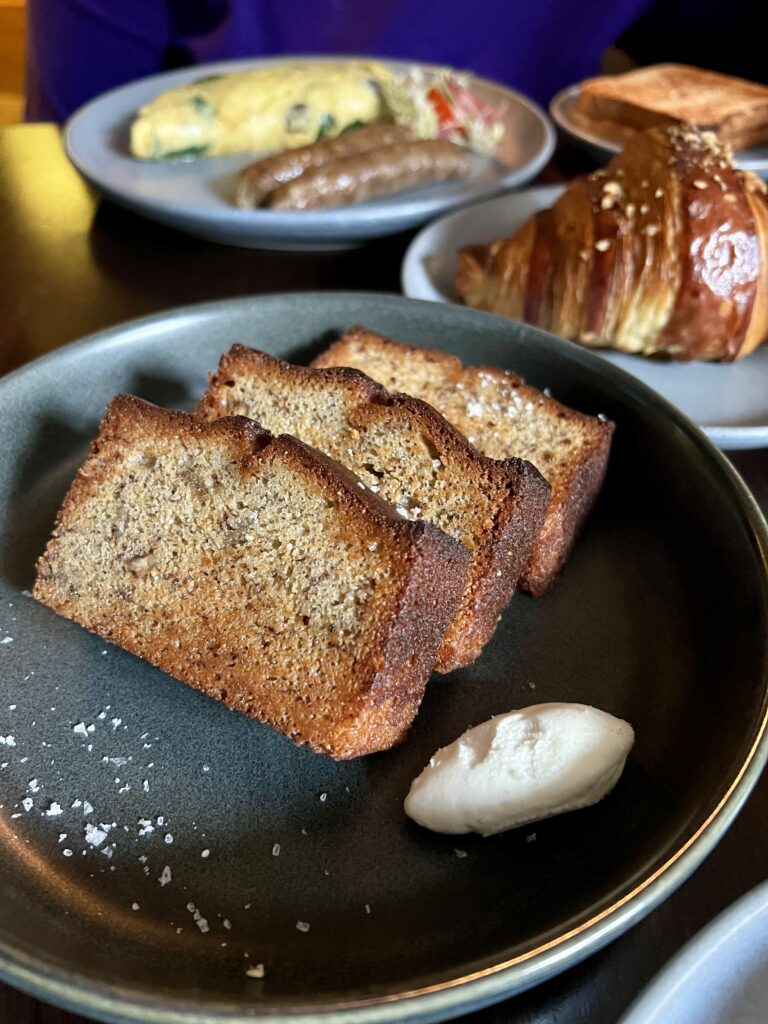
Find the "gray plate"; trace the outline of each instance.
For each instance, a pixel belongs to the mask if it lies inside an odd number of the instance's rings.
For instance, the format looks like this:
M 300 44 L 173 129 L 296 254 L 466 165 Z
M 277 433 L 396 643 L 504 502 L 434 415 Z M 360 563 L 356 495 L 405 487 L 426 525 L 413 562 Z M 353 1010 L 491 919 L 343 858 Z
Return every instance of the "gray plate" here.
M 169 162 L 146 162 L 132 159 L 128 150 L 128 128 L 138 109 L 160 92 L 210 74 L 226 73 L 286 62 L 284 57 L 203 65 L 149 77 L 111 91 L 86 105 L 71 118 L 65 129 L 65 145 L 69 157 L 85 178 L 112 200 L 151 219 L 208 240 L 246 247 L 307 250 L 335 248 L 410 229 L 445 211 L 482 196 L 530 181 L 548 161 L 554 148 L 554 131 L 545 114 L 532 101 L 501 85 L 475 78 L 473 87 L 479 96 L 493 104 L 504 104 L 505 137 L 494 159 L 476 157 L 474 172 L 464 181 L 443 183 L 356 206 L 315 212 L 241 211 L 233 205 L 237 172 L 256 158 L 256 154 Z M 406 71 L 413 63 L 381 61 L 395 71 Z M 290 57 L 290 61 L 318 61 L 318 57 Z M 326 60 L 345 60 L 353 58 L 322 57 Z M 431 65 L 416 65 L 429 72 Z
M 580 85 L 576 84 L 561 91 L 552 98 L 549 105 L 550 115 L 559 128 L 589 151 L 599 162 L 605 162 L 622 149 L 619 144 L 588 131 L 573 122 L 571 112 L 580 91 Z M 739 151 L 735 155 L 735 163 L 744 170 L 750 170 L 764 177 L 768 176 L 768 144 L 751 149 Z
M 693 425 L 645 386 L 593 355 L 520 325 L 453 307 L 378 296 L 318 294 L 229 301 L 190 308 L 120 326 L 46 357 L 0 381 L 2 559 L 0 581 L 0 976 L 44 998 L 105 1020 L 138 1022 L 355 1021 L 435 1020 L 456 1015 L 534 985 L 594 951 L 634 923 L 678 886 L 715 845 L 750 790 L 765 760 L 768 615 L 765 523 L 731 466 Z M 51 613 L 25 595 L 58 506 L 108 400 L 121 389 L 170 405 L 190 406 L 222 351 L 236 340 L 305 360 L 336 332 L 357 321 L 417 344 L 436 343 L 469 359 L 513 367 L 581 409 L 612 416 L 618 427 L 606 488 L 562 580 L 544 599 L 514 598 L 488 651 L 472 668 L 433 682 L 410 737 L 395 751 L 340 765 L 311 754 Z M 496 712 L 548 700 L 585 701 L 628 719 L 638 740 L 616 791 L 596 807 L 490 839 L 438 837 L 406 821 L 400 805 L 411 781 L 437 747 Z M 89 845 L 85 824 L 112 826 L 99 846 Z M 264 980 L 246 977 L 246 966 L 265 963 Z
M 597 352 L 598 357 L 610 361 L 656 390 L 702 427 L 712 441 L 727 450 L 768 447 L 768 344 L 745 359 L 729 364 L 697 362 L 684 363 L 644 357 L 605 349 Z M 485 200 L 441 218 L 422 229 L 411 242 L 405 255 L 401 273 L 403 291 L 408 297 L 443 302 L 458 302 L 453 286 L 457 252 L 465 245 L 490 243 L 501 237 L 512 235 L 533 213 L 551 206 L 563 191 L 563 186 L 540 186 Z

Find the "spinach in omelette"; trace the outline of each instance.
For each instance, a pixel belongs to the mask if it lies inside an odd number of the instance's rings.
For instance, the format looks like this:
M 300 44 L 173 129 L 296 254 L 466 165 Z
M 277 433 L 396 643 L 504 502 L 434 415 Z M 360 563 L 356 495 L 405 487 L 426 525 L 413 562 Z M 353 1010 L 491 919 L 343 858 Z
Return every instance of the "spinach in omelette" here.
M 131 126 L 131 153 L 139 159 L 151 160 L 244 153 L 264 153 L 299 147 L 325 137 L 334 137 L 351 127 L 373 123 L 387 116 L 380 86 L 391 77 L 386 68 L 373 62 L 348 62 L 342 63 L 278 63 L 243 72 L 208 76 L 162 93 L 141 110 Z

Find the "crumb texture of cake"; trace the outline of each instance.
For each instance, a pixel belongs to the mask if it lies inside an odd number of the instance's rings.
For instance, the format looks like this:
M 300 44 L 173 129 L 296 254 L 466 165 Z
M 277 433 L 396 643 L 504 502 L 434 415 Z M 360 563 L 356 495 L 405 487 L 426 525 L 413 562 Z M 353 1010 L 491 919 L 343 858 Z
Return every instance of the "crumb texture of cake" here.
M 272 436 L 241 416 L 208 423 L 185 413 L 163 410 L 130 396 L 118 396 L 109 406 L 98 435 L 61 508 L 54 533 L 39 563 L 34 596 L 49 607 L 233 708 L 253 716 L 316 751 L 342 760 L 386 749 L 403 740 L 419 706 L 443 636 L 461 600 L 470 559 L 464 547 L 429 524 L 403 520 L 341 466 L 293 438 Z
M 518 585 L 536 597 L 550 589 L 568 557 L 574 542 L 597 497 L 605 475 L 614 425 L 609 421 L 577 412 L 527 384 L 516 374 L 496 368 L 477 366 L 464 367 L 459 359 L 443 351 L 405 345 L 361 327 L 354 327 L 313 361 L 315 367 L 345 366 L 360 369 L 385 387 L 413 395 L 429 403 L 466 436 L 477 449 L 492 459 L 521 458 L 533 464 L 551 485 L 551 498 L 542 527 Z
M 291 433 L 346 465 L 364 485 L 391 503 L 403 518 L 430 522 L 464 545 L 473 559 L 462 603 L 444 639 L 437 659 L 436 670 L 445 673 L 473 662 L 493 635 L 500 615 L 511 598 L 544 521 L 551 491 L 542 476 L 528 463 L 517 458 L 499 461 L 483 456 L 432 407 L 415 398 L 391 393 L 359 371 L 347 368 L 317 369 L 293 365 L 257 350 L 235 345 L 223 358 L 196 412 L 207 419 L 236 414 L 249 416 L 274 433 Z

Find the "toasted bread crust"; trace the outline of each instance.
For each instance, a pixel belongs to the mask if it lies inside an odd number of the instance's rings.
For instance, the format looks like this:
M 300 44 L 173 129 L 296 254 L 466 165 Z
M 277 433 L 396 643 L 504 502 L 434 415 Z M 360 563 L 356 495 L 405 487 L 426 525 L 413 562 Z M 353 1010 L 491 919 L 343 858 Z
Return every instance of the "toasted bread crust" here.
M 635 131 L 685 123 L 704 129 L 716 130 L 721 140 L 736 149 L 748 148 L 768 140 L 768 86 L 735 77 L 678 64 L 660 64 L 610 76 L 600 76 L 584 81 L 571 114 L 574 123 L 586 130 L 623 145 Z
M 518 585 L 535 597 L 547 592 L 565 564 L 577 536 L 600 491 L 606 471 L 614 425 L 609 421 L 579 413 L 528 385 L 517 374 L 484 365 L 464 367 L 459 359 L 441 350 L 414 347 L 385 338 L 362 327 L 354 327 L 322 353 L 312 364 L 319 367 L 346 365 L 363 369 L 389 387 L 401 388 L 430 402 L 460 429 L 465 432 L 476 447 L 492 457 L 523 455 L 547 478 L 552 490 L 546 517 Z M 490 388 L 503 420 L 504 406 L 522 408 L 527 416 L 513 435 L 486 428 L 476 414 Z M 549 427 L 572 442 L 565 456 L 552 468 L 546 467 L 545 444 L 537 439 L 536 430 Z
M 494 632 L 501 612 L 511 598 L 545 517 L 550 492 L 547 483 L 530 464 L 514 458 L 499 461 L 485 457 L 468 443 L 464 435 L 428 404 L 407 394 L 392 394 L 359 370 L 343 367 L 320 369 L 292 365 L 265 353 L 235 345 L 222 359 L 196 412 L 208 420 L 237 411 L 250 416 L 270 428 L 291 431 L 361 473 L 372 463 L 379 467 L 375 485 L 382 495 L 397 505 L 405 488 L 417 513 L 468 546 L 473 560 L 464 597 L 437 657 L 436 671 L 447 672 L 474 662 Z M 435 462 L 447 481 L 439 501 L 432 490 Z M 431 455 L 419 462 L 408 453 L 425 446 Z
M 461 598 L 469 560 L 464 548 L 428 524 L 406 522 L 374 494 L 360 490 L 354 477 L 338 464 L 291 437 L 274 437 L 240 416 L 207 423 L 188 414 L 163 410 L 131 397 L 120 396 L 111 403 L 98 435 L 60 510 L 53 536 L 38 564 L 34 596 L 53 609 L 236 710 L 247 713 L 317 751 L 342 760 L 386 749 L 402 740 L 418 709 L 441 639 Z M 343 604 L 361 568 L 379 583 L 376 590 L 361 589 L 360 609 L 347 617 L 353 625 L 361 615 L 368 626 L 358 636 L 300 625 L 287 628 L 269 616 L 286 593 L 244 544 L 234 544 L 220 515 L 211 520 L 224 538 L 222 542 L 205 520 L 198 533 L 173 526 L 173 515 L 159 527 L 148 497 L 146 509 L 127 502 L 126 515 L 156 534 L 158 548 L 170 548 L 172 557 L 153 568 L 149 557 L 126 559 L 119 530 L 109 521 L 114 507 L 114 485 L 124 494 L 146 473 L 145 494 L 152 496 L 153 476 L 162 471 L 135 460 L 154 455 L 175 490 L 198 494 L 191 512 L 204 518 L 223 493 L 226 509 L 237 508 L 235 489 L 245 505 L 253 499 L 253 481 L 278 478 L 293 491 L 284 498 L 327 510 L 328 524 L 350 541 L 349 554 L 317 550 L 314 578 Z M 204 457 L 216 455 L 210 489 L 195 477 L 189 485 L 176 445 L 194 445 L 193 475 Z M 270 563 L 290 573 L 308 560 L 293 560 L 290 545 Z M 305 636 L 306 663 L 295 659 L 296 637 Z M 273 535 L 268 528 L 254 526 L 268 543 Z M 190 579 L 181 576 L 183 561 Z

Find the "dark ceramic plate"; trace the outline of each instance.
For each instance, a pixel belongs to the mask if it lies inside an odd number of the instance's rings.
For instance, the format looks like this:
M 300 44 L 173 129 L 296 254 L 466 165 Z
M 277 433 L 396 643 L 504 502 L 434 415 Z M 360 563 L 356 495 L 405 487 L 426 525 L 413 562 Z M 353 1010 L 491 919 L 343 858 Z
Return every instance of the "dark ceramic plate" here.
M 752 786 L 765 760 L 768 608 L 765 523 L 728 463 L 694 426 L 643 385 L 587 352 L 514 323 L 460 309 L 388 297 L 322 294 L 233 301 L 191 308 L 119 327 L 50 355 L 0 382 L 2 559 L 0 618 L 0 976 L 42 997 L 104 1020 L 147 1022 L 281 1020 L 383 1021 L 448 1018 L 531 986 L 599 948 L 647 913 L 687 877 L 718 841 Z M 190 406 L 222 351 L 237 340 L 303 361 L 337 332 L 357 321 L 416 344 L 437 344 L 468 359 L 513 367 L 573 406 L 614 418 L 618 430 L 605 490 L 567 570 L 553 592 L 538 601 L 516 596 L 487 652 L 473 668 L 433 683 L 407 743 L 394 751 L 343 765 L 312 755 L 52 614 L 26 594 L 55 513 L 109 398 L 122 389 L 168 405 Z M 401 804 L 410 782 L 437 748 L 494 713 L 551 699 L 588 702 L 631 721 L 638 739 L 618 788 L 593 808 L 490 839 L 431 835 L 405 820 Z M 255 964 L 265 964 L 263 980 L 245 974 Z

